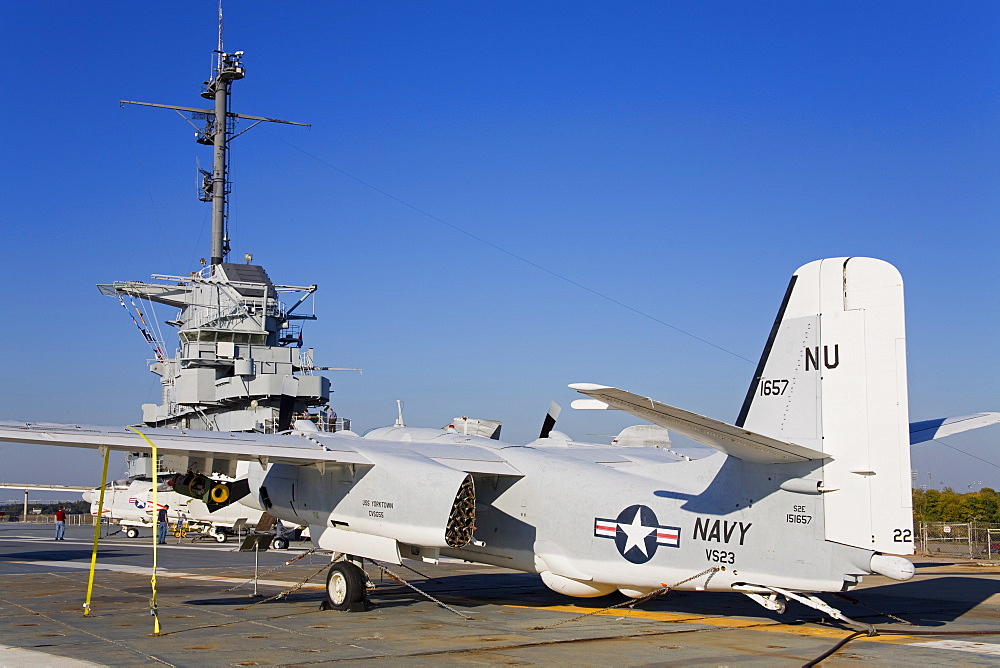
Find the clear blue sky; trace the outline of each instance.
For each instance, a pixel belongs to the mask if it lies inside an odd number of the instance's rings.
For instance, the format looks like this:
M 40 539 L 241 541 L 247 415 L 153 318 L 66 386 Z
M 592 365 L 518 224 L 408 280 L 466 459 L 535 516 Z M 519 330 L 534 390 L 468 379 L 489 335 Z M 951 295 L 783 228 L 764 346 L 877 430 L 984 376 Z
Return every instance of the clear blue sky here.
M 334 373 L 334 406 L 361 430 L 392 423 L 397 398 L 405 399 L 408 424 L 437 427 L 462 414 L 504 420 L 504 436 L 519 442 L 534 438 L 550 399 L 567 406 L 559 427 L 580 439 L 603 440 L 631 421 L 624 415 L 574 413 L 568 382 L 611 384 L 721 419 L 734 420 L 751 374 L 756 361 L 791 271 L 818 257 L 867 254 L 897 264 L 907 285 L 911 419 L 999 410 L 997 275 L 1000 145 L 1000 5 L 994 2 L 230 2 L 226 5 L 226 47 L 246 51 L 247 78 L 235 86 L 236 111 L 312 123 L 312 129 L 262 125 L 236 140 L 233 158 L 234 258 L 251 251 L 277 283 L 318 284 L 319 321 L 306 327 L 319 364 L 365 368 L 364 374 Z M 195 160 L 211 161 L 190 127 L 170 111 L 117 105 L 120 98 L 201 107 L 200 82 L 209 77 L 216 36 L 214 0 L 197 1 L 8 3 L 2 28 L 3 296 L 0 418 L 119 424 L 138 421 L 140 403 L 158 401 L 158 378 L 144 369 L 149 350 L 116 302 L 97 293 L 96 283 L 189 272 L 208 251 L 208 208 L 195 199 Z M 1000 487 L 1000 426 L 945 441 L 979 459 L 935 443 L 914 448 L 920 484 Z M 2 479 L 90 484 L 99 476 L 96 453 L 2 445 Z M 732 352 L 723 352 L 533 267 L 369 188 L 345 173 L 535 264 Z

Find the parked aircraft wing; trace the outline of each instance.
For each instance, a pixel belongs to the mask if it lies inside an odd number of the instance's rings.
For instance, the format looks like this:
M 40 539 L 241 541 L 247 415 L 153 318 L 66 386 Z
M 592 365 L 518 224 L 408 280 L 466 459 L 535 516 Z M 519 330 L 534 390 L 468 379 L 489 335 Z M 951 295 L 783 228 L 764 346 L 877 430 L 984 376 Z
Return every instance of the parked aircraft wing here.
M 601 464 L 614 468 L 627 468 L 635 466 L 657 465 L 683 461 L 686 457 L 666 448 L 603 446 L 583 446 L 571 443 L 565 449 L 560 451 L 566 455 L 594 463 Z M 714 454 L 712 450 L 705 448 L 706 452 Z
M 952 435 L 966 431 L 1000 423 L 1000 412 L 985 412 L 971 415 L 937 419 L 910 423 L 910 444 L 913 445 L 935 439 Z
M 319 462 L 369 464 L 373 463 L 352 448 L 335 449 L 332 444 L 322 447 L 314 441 L 301 436 L 284 436 L 230 432 L 150 429 L 139 429 L 156 444 L 159 454 L 236 459 L 251 461 L 262 459 L 267 461 L 301 465 Z M 141 436 L 127 428 L 10 421 L 0 421 L 0 441 L 92 448 L 106 446 L 113 450 L 129 452 L 151 452 L 151 448 Z
M 772 438 L 674 407 L 616 388 L 588 383 L 579 383 L 568 386 L 614 409 L 622 410 L 744 461 L 759 463 L 772 464 L 825 459 L 828 455 L 812 449 Z M 573 403 L 573 407 L 590 408 L 598 407 L 588 400 Z
M 521 477 L 523 474 L 507 462 L 497 449 L 499 441 L 481 436 L 460 436 L 452 434 L 457 440 L 453 442 L 416 442 L 412 444 L 388 441 L 381 443 L 364 438 L 357 446 L 363 453 L 378 447 L 380 451 L 389 451 L 412 450 L 427 458 L 454 469 L 468 473 L 478 473 Z M 320 440 L 325 443 L 327 436 Z
M 78 492 L 88 491 L 92 488 L 88 486 L 47 485 L 35 484 L 0 483 L 0 488 L 43 491 Z
M 275 435 L 251 433 L 142 428 L 141 432 L 157 446 L 158 454 L 180 456 L 188 460 L 238 460 L 303 465 L 322 463 L 343 463 L 373 466 L 373 461 L 360 451 L 378 447 L 378 441 L 370 441 L 354 435 L 309 432 Z M 151 448 L 140 435 L 127 428 L 10 421 L 0 421 L 0 441 L 92 448 L 107 446 L 111 449 L 128 452 L 151 452 Z M 459 443 L 413 444 L 428 457 L 446 466 L 469 473 L 521 476 L 520 472 L 511 466 L 495 450 L 477 445 Z M 497 443 L 480 437 L 463 437 L 468 441 Z M 384 443 L 383 448 L 399 448 L 400 444 Z

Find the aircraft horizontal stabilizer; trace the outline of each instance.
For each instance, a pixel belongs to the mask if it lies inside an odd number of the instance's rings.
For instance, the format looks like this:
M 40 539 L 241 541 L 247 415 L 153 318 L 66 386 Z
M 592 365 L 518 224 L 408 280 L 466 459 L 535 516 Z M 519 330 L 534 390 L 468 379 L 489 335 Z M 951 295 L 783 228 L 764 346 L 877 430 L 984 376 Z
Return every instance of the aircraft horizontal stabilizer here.
M 937 419 L 910 423 L 910 444 L 912 445 L 995 424 L 1000 423 L 1000 412 L 985 412 L 971 415 Z
M 744 461 L 766 464 L 788 463 L 828 458 L 826 454 L 809 448 L 775 439 L 652 400 L 617 388 L 587 383 L 579 383 L 568 386 L 614 409 L 622 410 Z

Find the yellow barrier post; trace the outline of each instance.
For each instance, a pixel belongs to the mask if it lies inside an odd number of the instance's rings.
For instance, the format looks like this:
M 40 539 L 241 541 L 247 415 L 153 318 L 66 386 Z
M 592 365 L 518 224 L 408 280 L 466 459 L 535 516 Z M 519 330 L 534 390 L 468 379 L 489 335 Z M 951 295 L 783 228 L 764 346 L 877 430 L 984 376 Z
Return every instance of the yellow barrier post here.
M 152 594 L 150 601 L 150 613 L 154 620 L 154 630 L 152 635 L 156 636 L 160 635 L 160 625 L 157 604 L 157 558 L 159 527 L 158 517 L 159 511 L 157 497 L 158 477 L 157 479 L 158 459 L 157 448 L 153 442 L 143 433 L 132 427 L 127 428 L 141 436 L 152 449 L 152 485 L 153 517 L 153 561 L 151 581 Z
M 97 515 L 94 530 L 91 562 L 90 565 L 86 598 L 84 605 L 84 616 L 89 616 L 91 609 L 91 600 L 95 573 L 98 544 L 103 518 L 103 510 L 110 450 L 107 446 L 99 446 L 99 450 L 103 455 L 104 459 Z

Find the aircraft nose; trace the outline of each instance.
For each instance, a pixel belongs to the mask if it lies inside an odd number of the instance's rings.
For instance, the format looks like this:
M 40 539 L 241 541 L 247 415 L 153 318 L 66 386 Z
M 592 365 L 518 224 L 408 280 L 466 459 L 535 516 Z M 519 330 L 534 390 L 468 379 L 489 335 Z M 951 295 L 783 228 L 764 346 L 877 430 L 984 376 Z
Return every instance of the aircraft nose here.
M 90 503 L 94 503 L 96 500 L 94 494 L 94 490 L 87 490 L 82 492 L 82 496 L 83 500 Z

